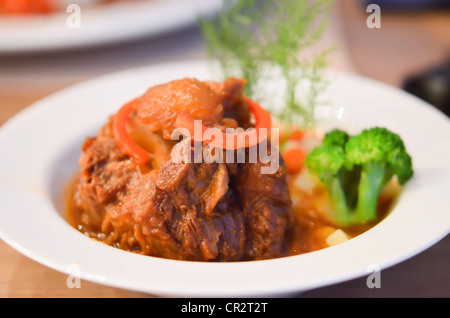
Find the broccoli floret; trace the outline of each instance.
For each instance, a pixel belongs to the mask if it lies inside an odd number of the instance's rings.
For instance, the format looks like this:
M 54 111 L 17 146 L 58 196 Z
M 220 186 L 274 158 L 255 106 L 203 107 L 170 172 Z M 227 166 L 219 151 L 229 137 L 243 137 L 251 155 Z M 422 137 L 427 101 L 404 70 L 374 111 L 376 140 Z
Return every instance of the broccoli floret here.
M 322 144 L 307 155 L 306 166 L 311 173 L 316 174 L 324 184 L 331 197 L 335 212 L 334 219 L 336 223 L 342 226 L 350 226 L 375 221 L 377 217 L 378 199 L 382 188 L 396 175 L 401 186 L 413 176 L 412 161 L 404 146 L 402 139 L 396 134 L 384 128 L 376 127 L 362 131 L 359 135 L 349 136 L 346 132 L 339 130 L 334 130 L 326 134 Z
M 344 147 L 350 137 L 347 132 L 337 129 L 335 129 L 325 134 L 324 140 L 323 141 L 323 145 L 328 145 L 333 146 Z

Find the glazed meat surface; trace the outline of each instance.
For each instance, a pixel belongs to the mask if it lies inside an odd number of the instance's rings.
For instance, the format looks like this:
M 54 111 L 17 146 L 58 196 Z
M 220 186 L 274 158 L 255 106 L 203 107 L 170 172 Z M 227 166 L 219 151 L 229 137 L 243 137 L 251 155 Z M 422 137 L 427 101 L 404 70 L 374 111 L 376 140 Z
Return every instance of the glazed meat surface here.
M 286 179 L 286 174 L 281 154 L 278 159 L 280 162 L 278 170 L 275 174 L 261 174 L 261 167 L 265 165 L 260 160 L 256 163 L 247 163 L 239 164 L 237 173 L 234 178 L 240 203 L 247 220 L 247 228 L 249 240 L 249 244 L 247 253 L 250 257 L 257 258 L 274 258 L 282 256 L 284 252 L 288 249 L 286 237 L 293 221 L 291 209 L 292 204 Z
M 180 112 L 184 112 L 190 115 L 193 119 L 202 120 L 203 125 L 210 127 L 230 126 L 230 123 L 234 121 L 231 125 L 237 128 L 238 126 L 236 121 L 245 122 L 250 120 L 248 110 L 242 99 L 242 92 L 246 81 L 231 78 L 222 83 L 212 82 L 202 82 L 196 79 L 190 78 L 186 78 L 151 87 L 143 96 L 139 98 L 137 108 L 137 114 L 140 120 L 152 131 L 161 131 L 164 139 L 170 139 L 171 134 L 175 127 L 175 123 L 176 115 Z M 236 119 L 231 118 L 231 116 L 236 117 Z
M 73 201 L 77 216 L 75 224 L 79 230 L 93 238 L 112 246 L 146 255 L 181 260 L 204 261 L 232 261 L 262 259 L 280 257 L 288 254 L 288 238 L 293 221 L 290 199 L 282 157 L 279 157 L 279 170 L 274 174 L 261 174 L 262 162 L 250 163 L 195 163 L 176 160 L 177 153 L 163 157 L 156 164 L 152 161 L 144 165 L 139 165 L 115 144 L 110 120 L 95 137 L 85 139 L 80 160 L 81 170 L 75 183 Z M 138 105 L 136 115 L 149 129 L 149 134 L 158 134 L 163 141 L 172 128 L 174 118 L 179 111 L 187 111 L 215 127 L 235 125 L 243 126 L 250 125 L 250 115 L 242 97 L 243 80 L 232 79 L 223 83 L 201 82 L 191 79 L 187 79 L 152 88 L 142 97 L 146 102 Z M 192 157 L 194 144 L 187 140 Z

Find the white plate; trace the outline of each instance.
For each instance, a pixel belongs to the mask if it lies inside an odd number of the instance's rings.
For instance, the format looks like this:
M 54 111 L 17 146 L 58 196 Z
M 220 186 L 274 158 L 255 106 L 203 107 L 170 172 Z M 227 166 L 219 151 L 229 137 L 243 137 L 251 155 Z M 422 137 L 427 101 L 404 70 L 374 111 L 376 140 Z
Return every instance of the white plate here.
M 142 0 L 140 1 L 128 1 L 92 6 L 81 7 L 80 28 L 68 28 L 67 23 L 73 11 L 67 13 L 66 10 L 53 14 L 38 16 L 9 17 L 0 15 L 0 53 L 29 52 L 48 50 L 57 50 L 105 44 L 157 34 L 170 31 L 195 23 L 200 15 L 214 13 L 221 7 L 221 0 Z
M 112 286 L 164 296 L 270 296 L 302 291 L 367 275 L 373 264 L 383 269 L 403 261 L 426 249 L 450 232 L 450 197 L 448 193 L 450 182 L 450 122 L 446 117 L 427 104 L 398 90 L 362 77 L 350 75 L 337 75 L 328 94 L 332 105 L 320 111 L 325 127 L 339 126 L 355 133 L 359 129 L 376 125 L 386 126 L 401 135 L 414 161 L 415 175 L 408 183 L 393 211 L 378 225 L 354 239 L 336 246 L 303 255 L 263 261 L 228 263 L 211 263 L 176 261 L 132 254 L 91 240 L 68 225 L 62 217 L 61 191 L 77 168 L 81 145 L 85 137 L 94 134 L 110 114 L 114 113 L 123 103 L 142 93 L 150 86 L 185 76 L 196 77 L 202 80 L 211 79 L 206 63 L 201 61 L 153 66 L 119 73 L 86 82 L 64 90 L 36 103 L 5 124 L 0 131 L 0 235 L 3 240 L 27 256 L 58 271 L 69 273 L 74 264 L 79 268 L 82 279 Z

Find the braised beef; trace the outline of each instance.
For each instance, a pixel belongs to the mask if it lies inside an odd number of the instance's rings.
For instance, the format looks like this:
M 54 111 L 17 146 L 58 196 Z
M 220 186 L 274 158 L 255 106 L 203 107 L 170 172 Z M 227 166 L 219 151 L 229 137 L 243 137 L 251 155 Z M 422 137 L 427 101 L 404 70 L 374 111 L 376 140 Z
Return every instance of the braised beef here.
M 247 220 L 247 230 L 248 242 L 247 253 L 250 258 L 274 258 L 284 256 L 288 249 L 288 242 L 287 238 L 293 223 L 293 218 L 291 210 L 292 204 L 286 179 L 286 174 L 283 160 L 281 154 L 278 159 L 278 168 L 275 174 L 261 174 L 261 168 L 268 165 L 259 161 L 256 163 L 242 163 L 238 164 L 234 180 L 242 208 Z
M 261 174 L 261 168 L 268 165 L 259 160 L 255 163 L 249 163 L 248 148 L 245 152 L 246 161 L 242 163 L 206 163 L 180 162 L 165 150 L 167 158 L 158 155 L 158 163 L 150 162 L 145 165 L 139 165 L 119 148 L 114 141 L 109 122 L 99 132 L 96 137 L 86 139 L 80 159 L 81 170 L 76 183 L 73 200 L 78 216 L 76 226 L 84 233 L 111 246 L 146 255 L 183 260 L 206 261 L 233 261 L 272 258 L 287 255 L 290 230 L 292 223 L 291 201 L 286 180 L 286 174 L 282 156 L 277 157 L 279 166 L 276 172 L 271 174 Z M 234 120 L 240 127 L 251 125 L 248 109 L 242 99 L 242 89 L 245 81 L 233 79 L 222 83 L 196 83 L 192 90 L 185 87 L 194 80 L 183 81 L 181 90 L 202 94 L 206 91 L 208 96 L 188 99 L 187 107 L 198 114 L 208 106 L 211 112 L 202 113 L 207 117 L 214 113 L 216 126 L 227 125 Z M 162 86 L 147 92 L 145 107 L 138 109 L 138 115 L 147 118 L 143 122 L 150 127 L 149 133 L 162 136 L 160 143 L 164 143 L 168 129 L 174 123 L 164 122 L 173 117 L 179 106 L 171 98 L 162 96 L 169 88 Z M 170 115 L 159 117 L 155 116 L 151 105 L 170 108 Z M 198 106 L 197 101 L 211 101 L 211 105 Z M 193 144 L 188 140 L 190 146 L 188 155 L 193 157 Z M 167 141 L 167 147 L 173 145 L 173 141 Z M 171 99 L 171 105 L 167 104 L 166 98 Z

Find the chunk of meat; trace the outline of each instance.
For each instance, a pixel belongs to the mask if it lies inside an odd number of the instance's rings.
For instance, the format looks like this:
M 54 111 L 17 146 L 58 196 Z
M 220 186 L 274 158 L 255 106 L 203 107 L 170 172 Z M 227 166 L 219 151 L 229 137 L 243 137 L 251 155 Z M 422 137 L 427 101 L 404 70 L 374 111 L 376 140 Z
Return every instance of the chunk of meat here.
M 222 117 L 223 109 L 219 95 L 215 94 L 208 85 L 195 79 L 189 78 L 172 81 L 168 83 L 151 87 L 139 100 L 137 106 L 137 112 L 140 119 L 153 131 L 162 131 L 164 139 L 170 139 L 175 123 L 176 117 L 179 112 L 185 112 L 193 118 L 197 120 L 202 120 L 203 125 L 213 127 L 219 123 Z
M 154 180 L 150 198 L 144 194 L 147 205 L 143 205 L 135 211 L 135 218 L 145 236 L 146 254 L 162 256 L 167 258 L 208 261 L 215 260 L 238 260 L 244 257 L 246 250 L 246 240 L 243 216 L 239 211 L 239 207 L 227 193 L 227 187 L 222 184 L 220 178 L 214 178 L 214 175 L 226 173 L 223 164 L 186 164 L 174 163 L 169 160 L 162 167 Z M 143 192 L 139 191 L 134 202 L 140 202 L 139 196 L 143 196 Z M 211 195 L 217 199 L 216 205 L 212 205 Z M 215 189 L 217 192 L 205 195 L 210 189 Z
M 242 96 L 244 81 L 233 79 L 220 83 L 211 82 L 203 83 L 193 79 L 185 79 L 155 87 L 149 90 L 138 105 L 137 112 L 131 115 L 129 122 L 130 135 L 152 154 L 152 163 L 140 166 L 115 144 L 110 120 L 99 132 L 96 137 L 86 139 L 80 159 L 81 170 L 75 186 L 74 203 L 78 216 L 75 226 L 84 233 L 106 244 L 141 254 L 181 260 L 210 261 L 233 261 L 272 258 L 287 255 L 289 238 L 292 221 L 291 203 L 282 157 L 278 157 L 279 169 L 275 174 L 267 175 L 261 173 L 263 162 L 249 163 L 249 150 L 245 149 L 245 163 L 193 163 L 179 160 L 183 149 L 187 149 L 188 158 L 194 158 L 194 144 L 187 138 L 182 141 L 186 147 L 179 148 L 180 152 L 170 151 L 175 142 L 167 140 L 165 134 L 171 132 L 174 118 L 179 111 L 187 111 L 195 118 L 201 118 L 218 127 L 238 125 L 242 127 L 251 126 L 248 108 Z
M 193 118 L 197 120 L 201 120 L 203 125 L 207 127 L 216 127 L 224 130 L 227 127 L 235 128 L 240 127 L 247 128 L 251 126 L 249 110 L 242 95 L 246 80 L 231 78 L 222 83 L 214 82 L 202 82 L 193 78 L 184 78 L 184 79 L 172 81 L 168 83 L 155 86 L 149 89 L 137 102 L 137 113 L 138 117 L 148 128 L 151 132 L 161 131 L 164 139 L 170 139 L 175 126 L 175 122 L 177 115 L 181 112 L 185 112 Z
M 251 119 L 249 109 L 244 99 L 243 91 L 246 83 L 246 79 L 233 78 L 229 78 L 222 82 L 207 82 L 207 83 L 215 93 L 219 95 L 223 105 L 224 111 L 223 117 L 226 119 L 231 119 L 235 120 L 237 124 L 236 127 L 231 127 L 234 128 L 241 127 L 245 129 L 251 127 Z
M 269 165 L 259 161 L 255 163 L 245 163 L 237 164 L 236 173 L 234 177 L 238 195 L 242 206 L 243 212 L 246 216 L 247 220 L 248 240 L 249 244 L 248 249 L 248 256 L 253 259 L 266 258 L 274 258 L 283 256 L 287 254 L 289 249 L 287 245 L 288 241 L 289 231 L 293 224 L 292 205 L 287 182 L 285 168 L 281 154 L 279 155 L 278 170 L 275 174 L 261 174 L 261 167 Z
M 97 161 L 95 169 L 91 169 L 93 161 L 82 161 L 85 165 L 84 173 L 78 182 L 76 191 L 77 205 L 81 212 L 80 220 L 86 233 L 91 235 L 96 232 L 95 237 L 111 245 L 143 254 L 175 259 L 192 260 L 238 260 L 244 258 L 246 251 L 245 222 L 235 195 L 228 188 L 228 173 L 225 164 L 187 163 L 175 163 L 171 160 L 166 161 L 161 167 L 144 174 L 137 170 L 138 166 L 131 160 L 123 160 L 119 157 L 106 164 L 98 164 L 104 160 Z M 106 150 L 111 153 L 107 146 L 98 144 L 103 139 L 91 141 L 85 151 L 93 156 L 99 151 Z M 108 193 L 109 201 L 102 198 L 102 193 Z M 125 179 L 121 177 L 126 174 L 130 176 Z
M 75 218 L 77 228 L 89 236 L 104 240 L 100 237 L 105 237 L 105 225 L 109 224 L 112 215 L 118 215 L 114 208 L 127 191 L 131 181 L 140 175 L 140 167 L 132 160 L 119 148 L 115 144 L 112 138 L 98 136 L 93 138 L 88 138 L 83 145 L 83 153 L 80 159 L 80 164 L 82 168 L 78 176 L 73 200 L 76 207 L 80 212 Z M 108 238 L 110 244 L 121 239 L 125 239 L 130 236 L 121 235 L 128 230 L 124 224 L 131 222 L 116 222 L 114 228 L 121 228 L 120 232 L 115 232 L 116 238 Z M 126 249 L 132 249 L 127 244 L 120 244 Z M 120 220 L 126 219 L 126 216 L 122 214 Z
M 228 165 L 221 163 L 177 163 L 170 159 L 164 162 L 160 169 L 145 171 L 129 158 L 107 137 L 95 137 L 87 140 L 84 146 L 84 152 L 80 161 L 83 167 L 76 189 L 75 200 L 80 213 L 81 228 L 88 234 L 110 245 L 144 254 L 173 259 L 205 261 L 229 261 L 270 258 L 284 256 L 288 252 L 287 240 L 291 219 L 290 209 L 291 205 L 282 165 L 276 175 L 262 175 L 260 170 L 263 164 L 259 162 L 254 164 L 246 163 Z

